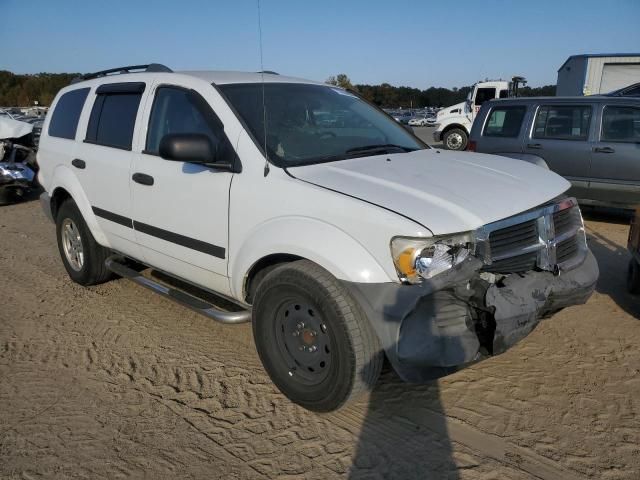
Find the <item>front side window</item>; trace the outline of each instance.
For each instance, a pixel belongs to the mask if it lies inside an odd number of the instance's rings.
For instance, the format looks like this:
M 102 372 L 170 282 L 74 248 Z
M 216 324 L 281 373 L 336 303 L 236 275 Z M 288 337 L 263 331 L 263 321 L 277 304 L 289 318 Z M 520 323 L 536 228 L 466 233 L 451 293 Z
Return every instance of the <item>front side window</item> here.
M 640 107 L 622 106 L 606 106 L 603 111 L 601 137 L 602 141 L 622 142 L 635 143 L 640 142 Z
M 285 83 L 250 84 L 235 84 L 219 85 L 220 89 L 262 150 L 266 144 L 267 155 L 270 161 L 283 167 L 325 162 L 390 153 L 398 153 L 427 148 L 422 142 L 404 129 L 400 124 L 384 113 L 353 94 L 341 89 L 320 85 Z
M 496 95 L 496 88 L 478 88 L 476 92 L 475 106 L 477 107 L 481 106 L 485 102 L 494 99 Z
M 490 113 L 483 133 L 484 136 L 502 137 L 518 137 L 526 111 L 526 106 L 506 106 L 493 108 Z
M 533 135 L 534 138 L 549 139 L 578 140 L 586 140 L 588 136 L 591 114 L 591 106 L 581 105 L 550 105 L 540 107 L 536 117 Z
M 192 91 L 176 87 L 159 87 L 156 93 L 149 122 L 145 153 L 158 155 L 160 142 L 165 135 L 189 133 L 203 134 L 209 137 L 214 145 L 222 145 L 223 149 L 229 147 L 221 122 L 199 94 Z
M 135 122 L 142 93 L 118 92 L 97 94 L 88 125 L 86 141 L 100 145 L 129 150 L 131 149 Z
M 82 109 L 90 89 L 88 88 L 81 88 L 64 93 L 58 101 L 49 124 L 48 133 L 50 136 L 68 139 L 75 139 L 77 127 Z

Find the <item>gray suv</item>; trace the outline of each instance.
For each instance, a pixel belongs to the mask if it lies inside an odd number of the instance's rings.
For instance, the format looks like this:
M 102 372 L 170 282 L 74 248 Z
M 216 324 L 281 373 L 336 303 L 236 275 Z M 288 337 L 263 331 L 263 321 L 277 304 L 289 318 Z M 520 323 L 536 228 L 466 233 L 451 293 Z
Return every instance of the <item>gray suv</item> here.
M 568 194 L 577 197 L 582 203 L 626 207 L 640 203 L 640 98 L 597 96 L 583 97 L 549 97 L 519 98 L 489 101 L 482 105 L 472 127 L 468 149 L 473 151 L 501 155 L 534 163 L 550 169 L 566 178 L 573 185 Z

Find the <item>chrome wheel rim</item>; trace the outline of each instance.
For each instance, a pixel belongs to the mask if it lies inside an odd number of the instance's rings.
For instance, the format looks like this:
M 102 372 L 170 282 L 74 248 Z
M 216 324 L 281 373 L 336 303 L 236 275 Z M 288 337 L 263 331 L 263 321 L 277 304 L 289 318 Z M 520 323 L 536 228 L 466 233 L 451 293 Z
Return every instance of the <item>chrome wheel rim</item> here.
M 63 250 L 68 263 L 74 271 L 79 271 L 82 269 L 84 261 L 84 254 L 81 236 L 78 228 L 74 222 L 69 218 L 65 218 L 62 223 L 61 230 L 61 234 Z
M 447 142 L 447 147 L 452 150 L 457 150 L 461 148 L 463 141 L 462 137 L 461 135 L 457 133 L 453 133 L 448 136 L 447 139 L 446 144 Z

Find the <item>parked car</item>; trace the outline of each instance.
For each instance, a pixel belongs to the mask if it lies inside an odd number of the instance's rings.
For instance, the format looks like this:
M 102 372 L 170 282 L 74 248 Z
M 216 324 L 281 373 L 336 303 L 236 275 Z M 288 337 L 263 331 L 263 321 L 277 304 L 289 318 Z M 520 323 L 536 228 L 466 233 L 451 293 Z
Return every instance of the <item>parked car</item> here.
M 435 117 L 431 116 L 417 116 L 408 121 L 408 125 L 415 126 L 429 126 L 435 124 Z
M 483 106 L 472 128 L 470 150 L 478 152 L 502 155 L 526 161 L 548 168 L 561 175 L 571 182 L 572 187 L 569 193 L 585 203 L 628 208 L 640 203 L 640 99 L 627 97 L 589 96 L 585 97 L 553 97 L 519 98 L 492 101 Z
M 409 111 L 400 111 L 402 112 L 397 112 L 391 115 L 395 118 L 393 119 L 402 124 L 408 124 L 409 121 L 413 118 L 413 114 Z
M 174 72 L 162 65 L 117 68 L 85 77 L 58 92 L 45 121 L 38 154 L 43 211 L 55 222 L 60 258 L 70 278 L 83 286 L 104 282 L 116 273 L 225 324 L 252 321 L 256 347 L 267 373 L 284 394 L 307 409 L 333 411 L 376 383 L 385 354 L 400 377 L 410 381 L 423 381 L 502 352 L 530 333 L 540 320 L 565 307 L 585 302 L 592 292 L 599 272 L 586 243 L 581 215 L 575 200 L 563 195 L 570 183 L 548 170 L 496 156 L 442 151 L 430 148 L 383 112 L 343 88 L 271 74 L 216 72 Z M 130 263 L 151 267 L 229 301 L 233 308 L 222 308 L 200 297 L 141 275 Z M 314 122 L 316 113 L 322 115 L 326 128 Z M 345 119 L 343 123 L 330 121 L 332 115 Z
M 640 97 L 640 83 L 636 83 L 626 87 L 613 91 L 605 95 L 608 96 L 623 97 Z

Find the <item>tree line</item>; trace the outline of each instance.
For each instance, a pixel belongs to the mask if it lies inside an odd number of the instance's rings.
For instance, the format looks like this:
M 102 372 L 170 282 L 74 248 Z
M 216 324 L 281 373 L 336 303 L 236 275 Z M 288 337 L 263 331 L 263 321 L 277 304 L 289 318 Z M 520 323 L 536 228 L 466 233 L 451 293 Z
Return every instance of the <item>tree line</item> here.
M 70 84 L 73 78 L 77 77 L 80 74 L 74 73 L 64 73 L 56 74 L 50 73 L 28 74 L 20 75 L 7 71 L 0 71 L 0 106 L 33 106 L 36 101 L 43 106 L 49 106 L 58 91 L 62 88 Z
M 387 83 L 376 85 L 359 84 L 353 85 L 345 73 L 327 79 L 326 83 L 337 85 L 354 90 L 368 100 L 382 107 L 390 107 L 417 108 L 429 106 L 449 106 L 463 101 L 470 90 L 470 86 L 449 89 L 441 87 L 433 87 L 423 90 L 416 88 L 404 86 L 395 87 Z M 49 106 L 58 90 L 70 84 L 72 80 L 81 74 L 75 73 L 61 73 L 17 74 L 7 71 L 0 71 L 0 106 L 32 106 L 37 101 L 39 105 Z M 521 96 L 555 96 L 555 84 L 541 87 L 521 87 L 520 92 Z
M 435 107 L 445 107 L 464 101 L 473 86 L 466 86 L 458 88 L 454 87 L 450 89 L 441 87 L 432 87 L 422 90 L 412 87 L 402 86 L 398 87 L 385 83 L 379 85 L 357 84 L 353 85 L 348 76 L 344 74 L 328 77 L 326 83 L 339 86 L 356 91 L 369 101 L 383 108 L 418 108 L 430 106 Z M 538 87 L 520 87 L 518 96 L 555 96 L 556 86 L 552 85 Z

